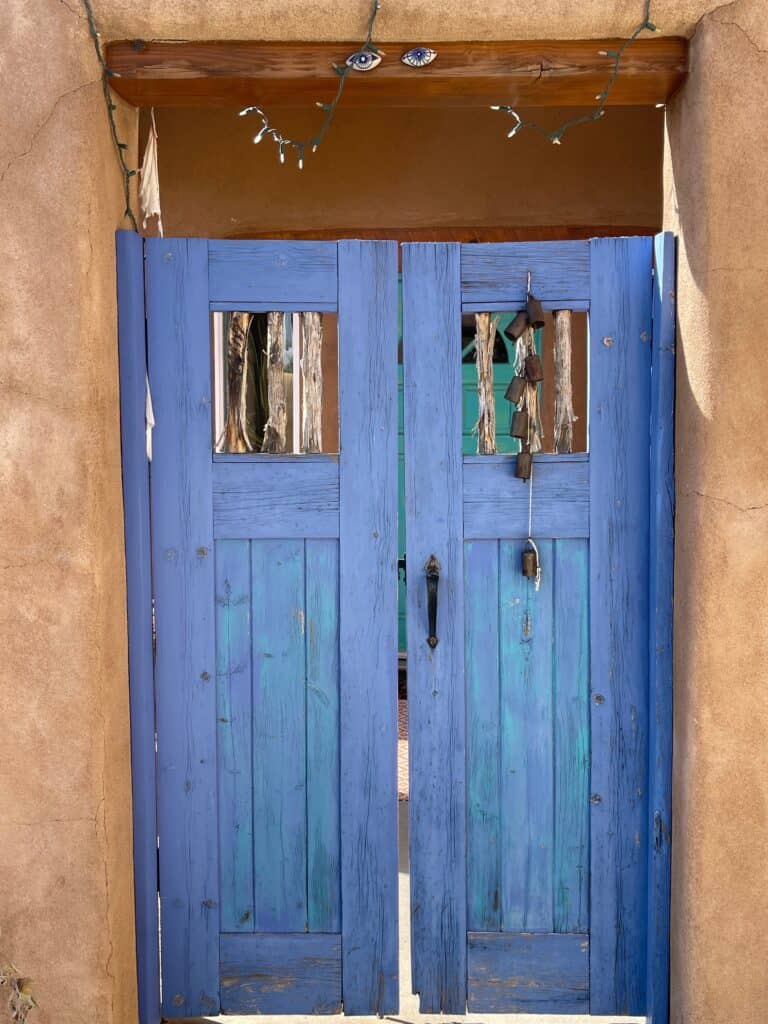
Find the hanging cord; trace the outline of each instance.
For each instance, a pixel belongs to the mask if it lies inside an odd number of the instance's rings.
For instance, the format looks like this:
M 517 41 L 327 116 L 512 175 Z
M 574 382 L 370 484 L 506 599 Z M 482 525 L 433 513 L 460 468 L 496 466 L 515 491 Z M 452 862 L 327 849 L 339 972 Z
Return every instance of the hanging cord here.
M 535 552 L 536 556 L 536 567 L 535 588 L 538 592 L 541 582 L 541 561 L 538 548 L 532 536 L 533 507 L 534 464 L 532 460 L 531 467 L 530 477 L 528 481 L 529 491 L 528 516 L 528 533 L 527 542 Z
M 529 491 L 528 514 L 528 533 L 527 542 L 536 554 L 536 566 L 535 589 L 538 592 L 541 582 L 541 560 L 538 548 L 532 536 L 533 504 L 534 464 L 531 459 L 530 477 L 528 481 Z M 527 440 L 529 450 L 532 450 L 532 444 L 531 433 L 533 418 L 530 414 L 529 409 L 528 430 L 528 436 Z M 530 297 L 531 291 L 531 271 L 527 272 L 527 297 Z
M 125 158 L 127 143 L 122 142 L 119 137 L 114 113 L 116 106 L 112 99 L 109 83 L 110 77 L 115 77 L 116 73 L 109 69 L 104 58 L 101 46 L 100 35 L 97 29 L 90 0 L 82 0 L 86 14 L 89 32 L 91 37 L 102 74 L 102 89 L 106 106 L 110 131 L 122 174 L 125 203 L 124 215 L 129 221 L 134 231 L 138 232 L 138 224 L 132 208 L 131 199 L 130 179 L 136 175 L 136 170 L 129 168 Z

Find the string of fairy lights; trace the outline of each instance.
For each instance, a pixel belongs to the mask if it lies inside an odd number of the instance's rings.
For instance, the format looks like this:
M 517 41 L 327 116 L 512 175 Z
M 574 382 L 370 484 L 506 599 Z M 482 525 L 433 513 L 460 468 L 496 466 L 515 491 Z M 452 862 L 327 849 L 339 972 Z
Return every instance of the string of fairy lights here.
M 285 135 L 270 120 L 263 108 L 257 105 L 249 106 L 240 111 L 240 116 L 256 116 L 262 122 L 253 140 L 257 144 L 268 138 L 276 145 L 280 162 L 285 163 L 287 152 L 295 151 L 298 169 L 303 169 L 306 155 L 317 151 L 326 136 L 340 104 L 349 74 L 363 69 L 367 60 L 374 66 L 380 62 L 382 54 L 373 41 L 375 25 L 382 6 L 382 0 L 373 0 L 364 39 L 359 49 L 343 64 L 334 63 L 332 67 L 338 78 L 336 93 L 330 101 L 317 101 L 316 106 L 325 113 L 318 131 L 307 139 L 295 139 Z M 512 138 L 528 128 L 558 146 L 566 133 L 575 127 L 602 119 L 611 92 L 617 80 L 626 51 L 644 31 L 654 32 L 658 28 L 651 20 L 651 0 L 644 0 L 643 17 L 631 34 L 616 50 L 599 51 L 599 55 L 613 59 L 613 65 L 605 87 L 596 96 L 596 106 L 592 111 L 567 120 L 554 130 L 524 117 L 511 105 L 493 104 L 490 109 L 509 115 L 515 122 L 506 137 Z M 90 0 L 82 0 L 90 34 L 102 73 L 102 85 L 110 130 L 122 175 L 125 200 L 125 215 L 134 229 L 138 230 L 131 204 L 131 179 L 137 172 L 126 163 L 127 144 L 120 139 L 114 113 L 116 109 L 110 90 L 110 79 L 116 75 L 107 65 Z
M 524 129 L 533 130 L 554 144 L 559 145 L 564 134 L 572 128 L 601 119 L 605 113 L 605 108 L 611 91 L 618 77 L 624 53 L 645 30 L 655 32 L 658 28 L 650 19 L 651 0 L 645 0 L 643 19 L 617 50 L 598 51 L 600 56 L 613 58 L 612 71 L 604 89 L 595 98 L 598 103 L 592 112 L 577 116 L 562 123 L 558 128 L 551 130 L 534 121 L 523 118 L 512 106 L 499 104 L 491 106 L 491 110 L 504 112 L 513 118 L 515 123 L 506 136 L 511 139 Z

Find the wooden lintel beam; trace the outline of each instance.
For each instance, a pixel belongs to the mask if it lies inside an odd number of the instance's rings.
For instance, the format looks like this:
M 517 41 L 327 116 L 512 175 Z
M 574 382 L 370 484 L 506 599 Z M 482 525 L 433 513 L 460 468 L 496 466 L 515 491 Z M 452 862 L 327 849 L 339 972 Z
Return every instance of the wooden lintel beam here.
M 480 106 L 496 103 L 530 106 L 591 106 L 608 81 L 614 60 L 600 53 L 617 49 L 621 40 L 606 40 L 432 43 L 439 55 L 430 66 L 414 70 L 399 60 L 408 43 L 381 43 L 386 57 L 373 71 L 350 73 L 344 103 L 351 106 Z M 255 104 L 292 106 L 330 100 L 338 80 L 331 64 L 340 63 L 357 47 L 355 43 L 215 42 L 160 42 L 118 41 L 106 45 L 107 64 L 115 74 L 110 83 L 117 94 L 137 106 L 233 106 Z M 625 52 L 609 104 L 646 105 L 664 102 L 681 85 L 687 70 L 687 40 L 676 37 L 638 39 Z

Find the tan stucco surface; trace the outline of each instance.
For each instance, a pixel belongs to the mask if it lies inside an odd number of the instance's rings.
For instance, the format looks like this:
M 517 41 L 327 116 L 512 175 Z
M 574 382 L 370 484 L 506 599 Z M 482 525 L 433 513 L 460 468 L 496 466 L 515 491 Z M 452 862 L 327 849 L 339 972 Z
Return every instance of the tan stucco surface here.
M 42 1024 L 135 1024 L 128 725 L 115 319 L 113 230 L 122 224 L 122 193 L 105 121 L 98 74 L 78 0 L 9 0 L 1 7 L 0 206 L 3 211 L 0 346 L 0 567 L 5 598 L 0 616 L 2 755 L 0 759 L 0 952 L 34 977 Z M 681 234 L 677 465 L 678 469 L 675 820 L 673 927 L 673 1024 L 762 1024 L 768 1017 L 768 686 L 765 580 L 768 575 L 768 468 L 760 431 L 768 386 L 762 307 L 768 288 L 768 208 L 765 149 L 768 111 L 768 41 L 763 0 L 728 3 L 658 0 L 652 17 L 666 33 L 692 33 L 705 10 L 718 9 L 695 30 L 692 78 L 670 108 L 664 201 L 666 222 Z M 95 0 L 105 37 L 356 38 L 368 3 L 309 2 L 242 4 L 233 0 Z M 511 9 L 502 2 L 386 2 L 379 38 L 561 38 L 629 32 L 641 3 L 531 1 Z M 133 141 L 136 113 L 118 109 L 124 137 Z M 557 222 L 560 201 L 553 183 L 551 224 Z
M 0 207 L 2 211 L 0 297 L 0 573 L 3 596 L 0 617 L 0 964 L 8 958 L 32 978 L 41 1010 L 28 1020 L 53 1024 L 134 1022 L 135 1006 L 127 688 L 115 311 L 113 231 L 121 222 L 123 205 L 106 123 L 99 74 L 81 19 L 63 3 L 11 0 L 0 8 L 1 93 L 0 100 Z M 133 112 L 119 115 L 124 132 L 136 118 Z M 5 1000 L 0 989 L 0 1021 L 5 1021 Z
M 691 81 L 669 109 L 669 134 L 665 172 L 665 214 L 668 226 L 680 234 L 678 298 L 676 645 L 675 757 L 673 875 L 672 1024 L 764 1024 L 768 1017 L 768 849 L 768 459 L 760 430 L 768 408 L 768 353 L 763 343 L 768 275 L 768 175 L 765 140 L 768 135 L 768 35 L 765 4 L 756 0 L 741 0 L 704 21 L 693 44 Z
M 334 40 L 362 38 L 371 9 L 371 0 L 266 0 L 248 5 L 238 0 L 99 0 L 99 21 L 110 38 L 150 38 Z M 643 0 L 524 0 L 510 5 L 509 0 L 384 0 L 377 24 L 377 38 L 428 43 L 437 40 L 584 38 L 628 36 L 642 19 Z M 712 0 L 655 0 L 652 6 L 653 21 L 664 35 L 690 35 L 703 14 L 717 6 Z
M 221 237 L 328 228 L 346 231 L 379 229 L 385 237 L 390 229 L 515 228 L 557 224 L 561 227 L 631 225 L 633 230 L 652 231 L 661 225 L 663 112 L 652 108 L 614 107 L 600 124 L 592 123 L 569 135 L 567 145 L 555 146 L 531 131 L 512 142 L 506 138 L 507 119 L 489 110 L 341 109 L 326 142 L 300 172 L 294 162 L 280 166 L 274 144 L 252 145 L 256 125 L 229 109 L 164 109 L 156 111 L 165 233 Z M 304 138 L 317 129 L 318 111 L 275 110 L 269 113 L 284 132 Z M 575 114 L 573 109 L 529 112 L 545 124 L 556 125 Z

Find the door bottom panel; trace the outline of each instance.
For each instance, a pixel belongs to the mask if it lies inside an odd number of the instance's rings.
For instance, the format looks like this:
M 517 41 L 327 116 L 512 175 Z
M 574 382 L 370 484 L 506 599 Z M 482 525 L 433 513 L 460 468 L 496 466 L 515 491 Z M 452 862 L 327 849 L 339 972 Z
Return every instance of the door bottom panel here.
M 589 938 L 588 934 L 468 932 L 468 1009 L 472 1012 L 503 1013 L 572 1013 L 587 1014 L 589 1010 Z
M 341 934 L 281 933 L 233 933 L 220 935 L 220 987 L 222 1012 L 237 1014 L 336 1014 L 341 1012 L 342 1000 L 341 977 Z

